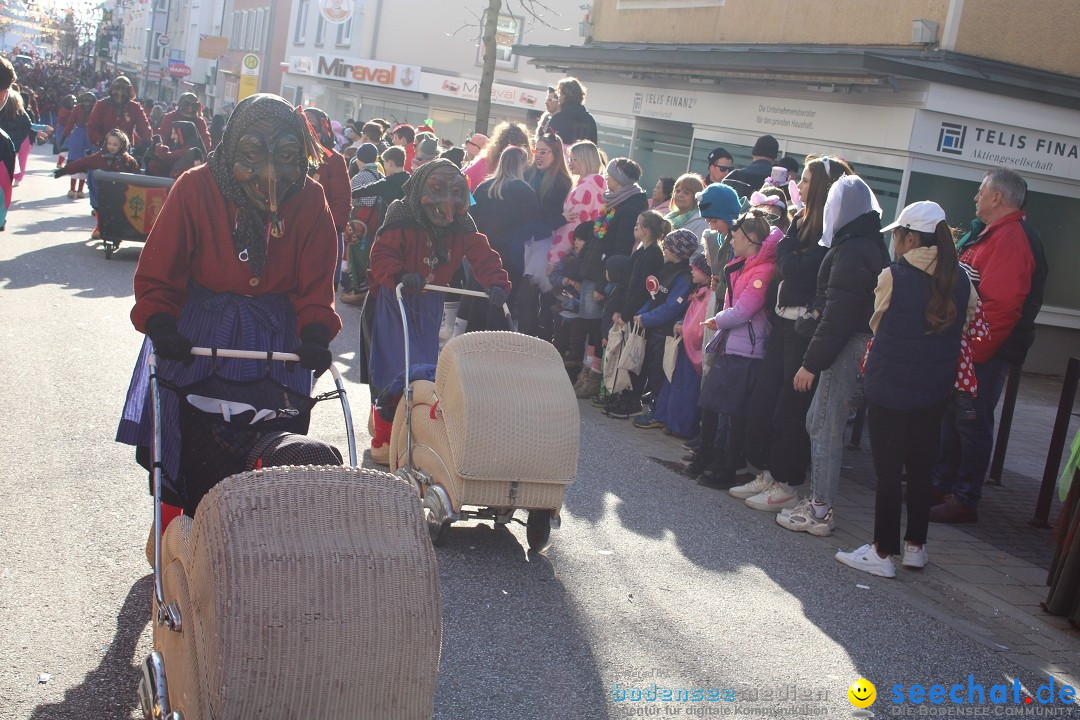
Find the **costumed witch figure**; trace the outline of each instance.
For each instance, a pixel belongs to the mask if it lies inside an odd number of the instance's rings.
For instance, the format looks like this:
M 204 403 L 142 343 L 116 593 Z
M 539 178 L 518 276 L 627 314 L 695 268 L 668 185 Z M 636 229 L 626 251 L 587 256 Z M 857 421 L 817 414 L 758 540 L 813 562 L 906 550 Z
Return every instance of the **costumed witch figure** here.
M 420 167 L 403 187 L 405 198 L 392 202 L 370 250 L 369 273 L 371 290 L 365 303 L 362 324 L 362 354 L 369 362 L 362 380 L 370 385 L 373 407 L 372 460 L 384 465 L 389 463 L 389 444 L 395 410 L 404 388 L 403 374 L 405 358 L 401 316 L 394 289 L 401 282 L 405 287 L 404 302 L 408 316 L 410 360 L 413 367 L 427 366 L 429 374 L 437 361 L 445 295 L 441 292 L 421 292 L 426 284 L 446 286 L 466 258 L 474 276 L 487 291 L 492 306 L 502 307 L 512 287 L 500 258 L 468 214 L 469 192 L 467 180 L 449 160 L 437 159 Z
M 270 376 L 298 393 L 310 396 L 313 372 L 326 371 L 333 359 L 328 344 L 342 326 L 334 307 L 333 273 L 337 260 L 336 233 L 322 188 L 306 174 L 325 157 L 303 114 L 277 95 L 257 94 L 240 101 L 232 113 L 221 143 L 205 163 L 177 179 L 148 237 L 134 276 L 135 305 L 130 315 L 135 328 L 146 335 L 134 372 L 116 439 L 141 449 L 136 453 L 144 467 L 153 433 L 147 357 L 152 348 L 159 360 L 158 377 L 181 388 L 211 373 L 209 358 L 193 358 L 192 345 L 248 350 L 294 352 L 300 356 L 299 368 L 271 362 Z M 161 393 L 162 424 L 163 524 L 180 514 L 186 491 L 178 479 L 180 438 L 177 419 L 178 405 L 175 393 Z M 232 381 L 262 378 L 267 372 L 267 362 L 231 360 L 219 363 L 217 374 Z

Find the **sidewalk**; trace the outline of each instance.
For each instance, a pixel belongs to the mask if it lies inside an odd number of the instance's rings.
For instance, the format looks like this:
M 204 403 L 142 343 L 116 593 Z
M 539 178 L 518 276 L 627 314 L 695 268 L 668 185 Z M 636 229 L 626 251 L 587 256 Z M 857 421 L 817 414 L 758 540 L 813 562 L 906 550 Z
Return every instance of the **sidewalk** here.
M 1025 375 L 1022 379 L 1000 487 L 987 485 L 979 507 L 979 523 L 951 526 L 931 523 L 928 538 L 929 566 L 921 572 L 898 570 L 896 580 L 880 579 L 852 571 L 858 582 L 901 594 L 907 601 L 1021 666 L 1040 674 L 1051 674 L 1065 684 L 1080 685 L 1080 631 L 1064 618 L 1047 614 L 1040 606 L 1048 591 L 1046 583 L 1056 537 L 1053 530 L 1035 528 L 1027 523 L 1033 517 L 1061 389 L 1062 379 Z M 823 540 L 805 535 L 808 552 L 828 557 L 838 549 L 850 550 L 873 540 L 875 480 L 868 436 L 864 433 L 860 450 L 845 450 L 840 493 L 836 507 L 837 527 L 832 536 Z M 684 451 L 679 440 L 658 430 L 638 430 L 626 421 L 609 419 L 584 402 L 581 409 L 583 420 L 621 426 L 646 456 L 669 469 L 677 469 Z M 1074 412 L 1066 445 L 1066 455 L 1080 423 L 1080 417 Z M 1049 517 L 1052 526 L 1062 510 L 1056 492 Z M 770 516 L 744 507 L 746 512 L 757 515 L 780 532 Z M 741 506 L 743 502 L 719 492 L 723 502 Z

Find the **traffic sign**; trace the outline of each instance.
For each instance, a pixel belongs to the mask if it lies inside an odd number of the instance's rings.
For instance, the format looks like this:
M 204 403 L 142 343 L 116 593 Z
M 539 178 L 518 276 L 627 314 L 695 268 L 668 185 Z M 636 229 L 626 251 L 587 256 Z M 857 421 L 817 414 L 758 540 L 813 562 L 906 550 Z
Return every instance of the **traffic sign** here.
M 168 46 L 170 41 L 168 36 L 165 34 L 163 34 L 158 37 L 158 44 L 161 46 Z

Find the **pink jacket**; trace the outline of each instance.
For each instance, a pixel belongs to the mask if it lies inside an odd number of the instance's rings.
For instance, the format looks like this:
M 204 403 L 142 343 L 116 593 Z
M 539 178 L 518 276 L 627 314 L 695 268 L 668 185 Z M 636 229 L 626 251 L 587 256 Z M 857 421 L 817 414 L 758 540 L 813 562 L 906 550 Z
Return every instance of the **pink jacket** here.
M 753 358 L 763 358 L 768 334 L 768 323 L 765 306 L 767 288 L 775 267 L 776 247 L 784 232 L 774 227 L 757 254 L 747 259 L 737 258 L 728 263 L 725 268 L 729 281 L 724 310 L 714 317 L 719 329 L 704 351 L 715 353 L 723 337 L 727 337 L 724 353 Z
M 682 321 L 683 349 L 698 375 L 702 374 L 702 354 L 704 329 L 702 324 L 705 318 L 708 302 L 711 292 L 707 285 L 695 289 L 691 294 L 685 315 Z
M 462 171 L 468 182 L 470 189 L 474 191 L 480 184 L 486 180 L 489 174 L 488 163 L 486 156 L 479 156 L 472 164 L 468 166 Z
M 605 179 L 597 173 L 580 178 L 577 184 L 567 196 L 564 202 L 564 216 L 568 213 L 576 213 L 576 219 L 565 224 L 555 231 L 548 259 L 549 265 L 558 262 L 573 246 L 573 231 L 581 222 L 596 221 L 604 211 L 604 194 L 607 188 Z

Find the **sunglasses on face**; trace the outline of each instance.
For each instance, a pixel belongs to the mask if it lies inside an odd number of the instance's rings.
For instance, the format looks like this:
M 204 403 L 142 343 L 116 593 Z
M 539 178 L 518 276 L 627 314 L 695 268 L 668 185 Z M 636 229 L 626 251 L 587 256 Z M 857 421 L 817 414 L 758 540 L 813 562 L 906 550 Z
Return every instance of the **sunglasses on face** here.
M 716 168 L 718 170 L 722 172 L 730 172 L 734 170 L 734 166 L 724 166 L 716 164 L 712 164 L 710 167 Z

